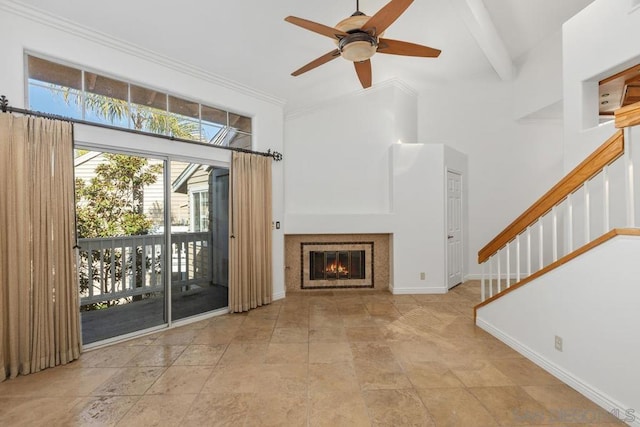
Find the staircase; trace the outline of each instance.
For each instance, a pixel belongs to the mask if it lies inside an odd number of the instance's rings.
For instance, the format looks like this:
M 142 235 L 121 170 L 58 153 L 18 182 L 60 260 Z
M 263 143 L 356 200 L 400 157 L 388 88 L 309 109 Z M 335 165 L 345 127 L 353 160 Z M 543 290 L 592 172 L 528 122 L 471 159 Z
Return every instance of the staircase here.
M 475 307 L 475 323 L 480 327 L 522 354 L 628 424 L 640 426 L 640 363 L 637 356 L 640 350 L 640 174 L 634 174 L 634 165 L 640 163 L 640 106 L 640 102 L 619 110 L 616 114 L 616 133 L 477 253 L 483 268 L 481 286 L 482 302 Z M 572 414 L 583 418 L 590 414 Z
M 634 173 L 634 163 L 640 162 L 640 156 L 632 154 L 632 127 L 640 125 L 640 102 L 620 109 L 616 113 L 616 126 L 619 130 L 524 212 L 478 252 L 478 263 L 482 266 L 481 303 L 475 307 L 475 311 L 506 294 L 560 266 L 617 235 L 640 235 L 640 220 L 636 214 L 636 206 L 640 201 L 640 176 Z

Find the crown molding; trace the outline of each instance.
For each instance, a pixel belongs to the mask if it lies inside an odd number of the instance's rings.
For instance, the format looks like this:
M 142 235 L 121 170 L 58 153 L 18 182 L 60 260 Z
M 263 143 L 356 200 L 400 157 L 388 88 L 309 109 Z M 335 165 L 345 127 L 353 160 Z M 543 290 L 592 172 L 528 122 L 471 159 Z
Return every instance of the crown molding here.
M 398 89 L 410 96 L 416 98 L 418 97 L 418 91 L 413 88 L 403 81 L 396 77 L 378 83 L 367 89 L 360 89 L 350 93 L 330 98 L 308 105 L 293 109 L 289 111 L 285 111 L 285 119 L 294 119 L 335 105 L 386 89 L 390 87 Z
M 286 100 L 219 76 L 206 70 L 125 41 L 95 30 L 66 18 L 43 11 L 34 7 L 22 4 L 12 0 L 0 0 L 0 9 L 31 21 L 39 23 L 55 29 L 122 52 L 190 76 L 240 93 L 281 107 L 286 104 Z

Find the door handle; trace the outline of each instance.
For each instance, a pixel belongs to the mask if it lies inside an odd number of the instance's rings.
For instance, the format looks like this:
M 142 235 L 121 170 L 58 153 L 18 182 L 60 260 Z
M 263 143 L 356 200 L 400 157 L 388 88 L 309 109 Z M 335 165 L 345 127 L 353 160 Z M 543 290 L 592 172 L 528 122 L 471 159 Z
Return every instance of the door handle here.
M 448 235 L 447 238 L 450 239 L 454 238 L 454 236 L 452 235 Z

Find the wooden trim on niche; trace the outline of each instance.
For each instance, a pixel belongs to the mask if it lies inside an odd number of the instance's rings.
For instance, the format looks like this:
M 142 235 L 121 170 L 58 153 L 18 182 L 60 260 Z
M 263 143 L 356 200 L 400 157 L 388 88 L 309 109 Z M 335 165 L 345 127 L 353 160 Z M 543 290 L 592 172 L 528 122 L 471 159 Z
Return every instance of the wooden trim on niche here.
M 638 125 L 640 125 L 640 102 L 638 102 L 633 104 L 623 107 L 615 111 L 615 126 L 618 128 L 623 128 Z
M 636 236 L 640 237 L 640 229 L 636 228 L 620 228 L 611 230 L 593 241 L 568 254 L 542 269 L 516 283 L 508 288 L 478 304 L 474 308 L 474 324 L 477 314 L 477 310 L 482 307 L 540 277 L 545 274 L 565 264 L 571 260 L 585 253 L 611 239 L 617 236 L 625 235 L 626 236 Z
M 623 133 L 620 129 L 610 138 L 538 200 L 483 248 L 478 253 L 478 263 L 481 264 L 528 227 L 581 186 L 586 181 L 599 173 L 603 167 L 611 163 L 624 153 L 624 138 Z

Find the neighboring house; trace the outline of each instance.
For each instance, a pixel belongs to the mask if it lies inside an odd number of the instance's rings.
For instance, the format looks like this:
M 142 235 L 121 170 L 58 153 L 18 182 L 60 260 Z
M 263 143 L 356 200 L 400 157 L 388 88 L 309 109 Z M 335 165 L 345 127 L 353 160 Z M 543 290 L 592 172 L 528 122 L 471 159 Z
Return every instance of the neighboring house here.
M 162 209 L 164 197 L 164 183 L 161 176 L 160 175 L 154 184 L 145 187 L 144 191 L 143 210 L 145 214 L 152 218 L 156 229 L 162 229 L 162 225 L 164 221 Z M 95 168 L 104 161 L 104 157 L 103 153 L 95 151 L 90 151 L 79 156 L 74 159 L 75 173 L 76 179 L 81 179 L 87 184 L 95 174 Z M 188 226 L 191 215 L 189 211 L 188 195 L 179 192 L 171 191 L 171 217 L 172 225 L 179 227 Z M 183 169 L 188 164 L 175 161 L 171 163 L 171 169 L 172 181 L 182 173 Z M 162 164 L 161 160 L 149 159 L 149 165 Z

